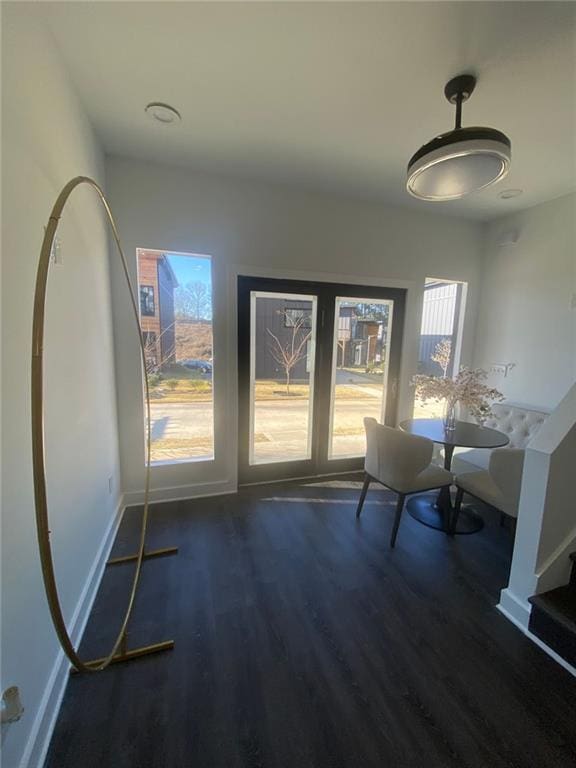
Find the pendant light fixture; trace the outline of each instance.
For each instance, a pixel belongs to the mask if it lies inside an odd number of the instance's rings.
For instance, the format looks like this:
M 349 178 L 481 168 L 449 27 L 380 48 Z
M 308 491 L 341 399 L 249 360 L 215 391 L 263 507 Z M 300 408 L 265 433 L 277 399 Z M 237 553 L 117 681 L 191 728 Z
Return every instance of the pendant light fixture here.
M 505 177 L 509 170 L 511 158 L 511 142 L 505 134 L 493 128 L 481 127 L 461 127 L 462 104 L 471 96 L 476 84 L 476 78 L 471 75 L 460 75 L 449 81 L 443 90 L 448 101 L 456 106 L 455 129 L 438 136 L 420 148 L 411 158 L 408 165 L 407 190 L 412 195 L 425 201 L 441 201 L 458 199 L 495 183 Z

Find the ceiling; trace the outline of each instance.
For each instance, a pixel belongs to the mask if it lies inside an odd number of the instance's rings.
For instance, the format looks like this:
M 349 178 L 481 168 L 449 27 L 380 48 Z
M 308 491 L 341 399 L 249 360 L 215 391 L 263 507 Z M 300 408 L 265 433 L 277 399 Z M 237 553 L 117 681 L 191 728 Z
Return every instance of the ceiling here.
M 487 220 L 567 193 L 576 189 L 576 5 L 570 2 L 395 2 L 369 3 L 233 2 L 66 2 L 39 4 L 106 152 L 218 173 L 290 183 L 436 212 Z M 464 107 L 463 125 L 488 125 L 504 131 L 512 139 L 512 171 L 501 184 L 460 201 L 428 204 L 412 199 L 405 190 L 406 162 L 421 144 L 453 126 L 453 109 L 442 95 L 445 82 L 462 71 L 478 75 L 477 91 Z M 151 101 L 167 102 L 180 110 L 183 120 L 179 126 L 163 127 L 144 116 L 144 107 Z M 522 188 L 522 197 L 500 200 L 498 192 L 510 188 Z

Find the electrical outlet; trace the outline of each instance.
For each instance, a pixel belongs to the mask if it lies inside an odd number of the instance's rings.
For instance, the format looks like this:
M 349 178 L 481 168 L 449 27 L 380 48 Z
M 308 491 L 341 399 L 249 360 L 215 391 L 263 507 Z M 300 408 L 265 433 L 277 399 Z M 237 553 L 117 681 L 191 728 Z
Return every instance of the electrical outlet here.
M 507 378 L 509 372 L 517 365 L 514 363 L 508 363 L 506 364 L 494 364 L 490 366 L 490 373 L 497 375 L 502 375 Z
M 113 477 L 111 476 L 109 476 L 108 481 L 108 490 L 109 494 L 112 494 L 113 488 Z

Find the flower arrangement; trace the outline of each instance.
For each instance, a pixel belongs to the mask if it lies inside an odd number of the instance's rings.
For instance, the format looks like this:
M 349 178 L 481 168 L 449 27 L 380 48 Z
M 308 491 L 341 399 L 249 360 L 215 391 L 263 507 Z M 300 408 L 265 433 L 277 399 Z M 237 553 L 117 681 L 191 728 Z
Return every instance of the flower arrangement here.
M 484 383 L 488 375 L 485 370 L 462 367 L 455 378 L 443 378 L 426 375 L 417 375 L 413 377 L 412 383 L 416 388 L 416 394 L 424 401 L 432 399 L 439 401 L 445 400 L 446 406 L 444 422 L 447 429 L 453 429 L 455 425 L 455 412 L 456 404 L 460 403 L 479 424 L 483 424 L 485 420 L 491 413 L 491 402 L 504 400 L 504 396 L 497 389 L 489 387 Z

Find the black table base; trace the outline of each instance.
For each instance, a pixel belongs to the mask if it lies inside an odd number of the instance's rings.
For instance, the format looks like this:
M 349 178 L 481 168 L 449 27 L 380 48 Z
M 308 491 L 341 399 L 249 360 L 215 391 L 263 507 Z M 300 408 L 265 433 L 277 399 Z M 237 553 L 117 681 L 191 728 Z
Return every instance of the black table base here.
M 453 430 L 446 430 L 442 419 L 410 419 L 402 422 L 400 426 L 404 431 L 421 436 L 426 437 L 436 443 L 444 445 L 444 469 L 450 472 L 455 447 L 482 448 L 493 448 L 505 446 L 509 441 L 508 436 L 498 431 L 459 420 Z M 450 530 L 454 511 L 448 487 L 445 487 L 435 494 L 421 494 L 410 499 L 407 504 L 407 510 L 412 517 L 424 525 L 449 534 L 469 534 L 479 532 L 484 526 L 484 520 L 470 509 L 462 508 L 459 514 L 456 530 Z
M 428 527 L 447 532 L 445 517 L 443 510 L 437 504 L 438 498 L 438 494 L 423 494 L 411 498 L 407 503 L 407 511 L 412 517 Z M 465 507 L 462 507 L 458 519 L 457 529 L 452 533 L 459 534 L 470 534 L 478 532 L 483 528 L 484 524 L 483 518 Z M 450 510 L 451 515 L 454 510 Z

